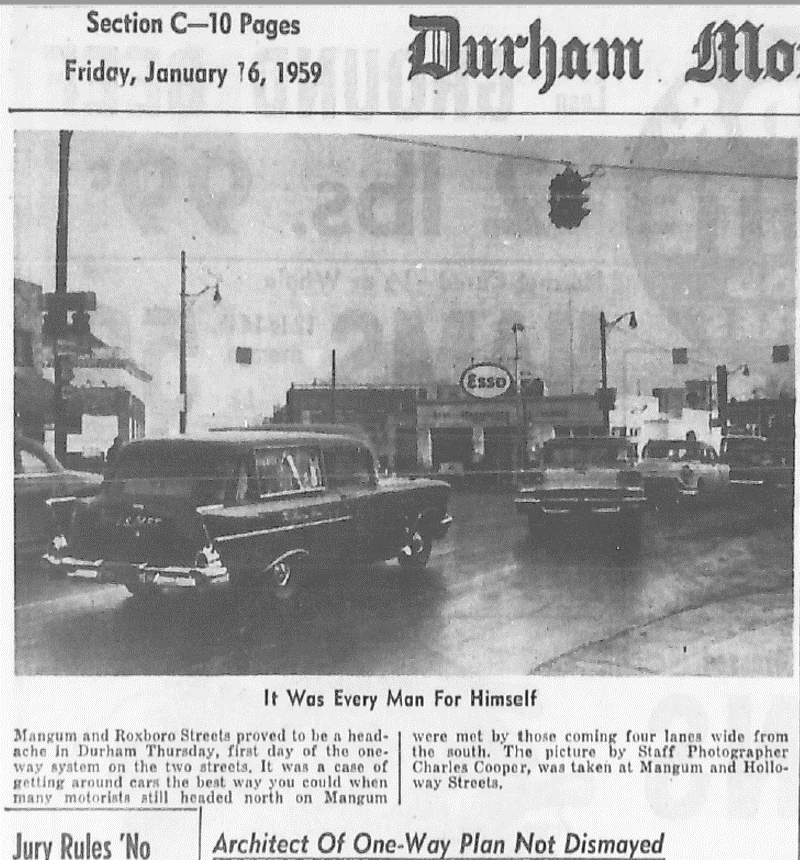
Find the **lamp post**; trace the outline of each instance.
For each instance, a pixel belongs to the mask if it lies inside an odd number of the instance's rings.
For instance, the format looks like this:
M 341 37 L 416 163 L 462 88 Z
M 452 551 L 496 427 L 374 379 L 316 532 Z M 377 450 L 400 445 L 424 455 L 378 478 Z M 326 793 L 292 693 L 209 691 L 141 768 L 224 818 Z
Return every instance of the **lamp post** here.
M 68 264 L 69 171 L 72 131 L 62 130 L 59 135 L 58 207 L 57 211 L 56 236 L 55 292 L 59 298 L 54 299 L 54 311 L 58 300 L 62 301 L 68 290 L 67 278 Z M 59 337 L 66 325 L 67 317 L 63 304 L 55 314 L 56 322 L 53 328 L 53 370 L 54 374 L 53 403 L 54 451 L 56 457 L 63 462 L 67 451 L 67 433 L 64 425 L 63 406 L 63 395 L 64 381 L 63 366 L 59 352 Z
M 519 336 L 525 329 L 524 323 L 514 322 L 511 328 L 514 338 L 514 377 L 517 406 L 520 422 L 520 435 L 518 464 L 520 469 L 524 468 L 525 464 L 525 457 L 527 446 L 527 420 L 524 399 L 522 395 L 522 390 L 520 368 Z
M 608 395 L 607 374 L 607 331 L 613 328 L 626 318 L 630 319 L 629 324 L 630 329 L 636 329 L 638 324 L 636 318 L 635 311 L 624 312 L 609 323 L 606 318 L 605 314 L 602 310 L 599 317 L 600 331 L 601 365 L 601 393 L 604 428 L 607 435 L 609 431 L 609 416 L 610 412 Z
M 728 378 L 733 375 L 739 373 L 746 377 L 750 375 L 749 367 L 745 363 L 732 371 L 728 371 L 726 365 L 718 365 L 716 369 L 717 381 L 717 396 L 718 418 L 722 436 L 726 436 L 728 432 L 728 404 L 729 400 L 728 395 Z
M 186 253 L 182 249 L 181 254 L 180 316 L 179 357 L 179 387 L 180 399 L 179 434 L 186 434 L 188 406 L 187 385 L 187 337 L 186 333 L 187 317 L 187 301 L 191 298 L 196 298 L 211 290 L 212 286 L 208 285 L 196 293 L 186 293 Z M 222 300 L 218 282 L 213 287 L 214 291 L 213 300 L 217 304 Z

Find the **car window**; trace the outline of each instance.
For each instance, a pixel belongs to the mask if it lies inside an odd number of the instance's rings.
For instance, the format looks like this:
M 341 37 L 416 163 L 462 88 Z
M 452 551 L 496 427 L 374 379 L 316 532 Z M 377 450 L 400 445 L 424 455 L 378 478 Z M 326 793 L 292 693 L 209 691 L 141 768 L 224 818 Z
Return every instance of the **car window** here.
M 259 484 L 257 479 L 255 462 L 252 456 L 242 456 L 237 463 L 233 464 L 231 476 L 227 483 L 224 498 L 224 504 L 229 505 L 257 501 L 259 497 Z
M 722 449 L 727 457 L 739 463 L 753 465 L 760 465 L 767 449 L 765 444 L 762 439 L 756 437 L 748 438 L 736 438 L 726 437 L 722 443 Z
M 375 482 L 375 468 L 374 459 L 370 450 L 364 446 L 354 445 L 344 445 L 339 447 L 327 449 L 325 453 L 325 462 L 328 484 L 335 487 L 369 486 Z
M 106 470 L 102 492 L 113 495 L 148 495 L 171 496 L 189 499 L 196 505 L 218 504 L 230 498 L 232 482 L 239 478 L 237 470 L 240 458 L 226 447 L 188 443 L 155 442 L 151 443 L 134 443 L 123 448 Z
M 600 444 L 596 445 L 551 445 L 545 444 L 543 451 L 543 464 L 552 468 L 585 468 L 591 466 L 612 466 L 635 458 L 633 446 Z
M 274 449 L 263 449 L 256 452 L 256 466 L 262 495 L 317 489 L 323 487 L 323 481 L 319 451 L 313 448 L 301 447 L 287 447 Z
M 703 453 L 697 444 L 686 442 L 673 442 L 657 440 L 648 443 L 645 447 L 643 454 L 644 459 L 665 459 L 675 462 L 692 462 L 705 461 Z
M 35 474 L 48 473 L 50 470 L 47 463 L 41 458 L 28 451 L 22 449 L 18 449 L 15 453 L 15 474 Z

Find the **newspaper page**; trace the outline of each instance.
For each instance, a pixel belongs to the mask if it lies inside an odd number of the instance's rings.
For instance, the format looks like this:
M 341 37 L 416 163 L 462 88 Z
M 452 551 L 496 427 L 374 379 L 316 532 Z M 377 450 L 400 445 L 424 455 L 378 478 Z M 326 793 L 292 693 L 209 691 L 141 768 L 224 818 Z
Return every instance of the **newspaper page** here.
M 4 324 L 6 421 L 3 535 L 9 548 L 2 583 L 2 860 L 758 860 L 798 857 L 798 611 L 793 573 L 798 118 L 800 101 L 800 15 L 795 6 L 129 6 L 5 7 L 0 14 L 3 244 Z

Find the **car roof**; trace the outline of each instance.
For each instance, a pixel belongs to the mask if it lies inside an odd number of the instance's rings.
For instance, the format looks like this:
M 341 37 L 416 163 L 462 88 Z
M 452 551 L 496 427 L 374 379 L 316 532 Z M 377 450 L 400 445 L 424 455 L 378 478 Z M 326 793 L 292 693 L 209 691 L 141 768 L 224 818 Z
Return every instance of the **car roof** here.
M 630 440 L 620 437 L 614 437 L 596 436 L 594 437 L 561 437 L 548 440 L 543 444 L 550 446 L 558 446 L 563 445 L 567 446 L 576 445 L 600 445 L 617 446 L 634 444 Z
M 210 446 L 224 448 L 233 446 L 243 448 L 277 447 L 291 445 L 313 444 L 317 445 L 358 444 L 367 445 L 366 440 L 355 435 L 324 433 L 309 431 L 241 430 L 224 430 L 193 433 L 180 436 L 161 436 L 135 440 L 129 443 L 124 447 L 141 446 Z

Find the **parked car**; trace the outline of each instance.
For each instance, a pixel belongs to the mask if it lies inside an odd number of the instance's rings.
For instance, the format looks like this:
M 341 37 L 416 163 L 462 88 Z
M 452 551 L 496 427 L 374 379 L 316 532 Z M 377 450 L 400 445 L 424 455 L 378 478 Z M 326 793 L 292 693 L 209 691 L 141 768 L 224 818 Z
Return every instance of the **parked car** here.
M 635 469 L 636 455 L 635 446 L 622 439 L 611 437 L 555 438 L 544 443 L 535 468 L 522 473 L 516 497 L 516 509 L 528 518 L 530 531 L 537 536 L 549 533 L 555 523 L 572 519 L 603 518 L 613 530 L 617 545 L 626 552 L 637 552 L 640 546 L 645 498 L 641 474 Z
M 721 499 L 729 487 L 730 467 L 720 461 L 713 446 L 699 441 L 683 440 L 650 440 L 644 447 L 638 469 L 642 475 L 645 492 L 649 503 L 671 505 L 690 501 L 702 504 Z
M 103 477 L 96 473 L 68 470 L 39 443 L 19 435 L 14 436 L 14 497 L 15 519 L 15 546 L 18 555 L 32 552 L 42 553 L 53 533 L 52 515 L 48 509 L 47 500 L 53 497 L 72 498 L 96 493 Z
M 732 434 L 722 437 L 720 459 L 729 466 L 731 487 L 740 495 L 752 497 L 771 506 L 792 509 L 794 493 L 794 450 L 791 444 L 782 444 L 764 437 Z
M 374 453 L 363 438 L 338 433 L 291 430 L 264 430 L 211 433 L 200 436 L 135 441 L 124 446 L 108 469 L 98 497 L 75 508 L 69 533 L 57 535 L 43 561 L 53 575 L 125 585 L 133 594 L 206 591 L 233 584 L 254 588 L 281 601 L 294 597 L 310 567 L 397 558 L 407 573 L 423 570 L 429 558 L 433 541 L 445 535 L 452 520 L 447 511 L 450 487 L 433 479 L 379 478 Z

